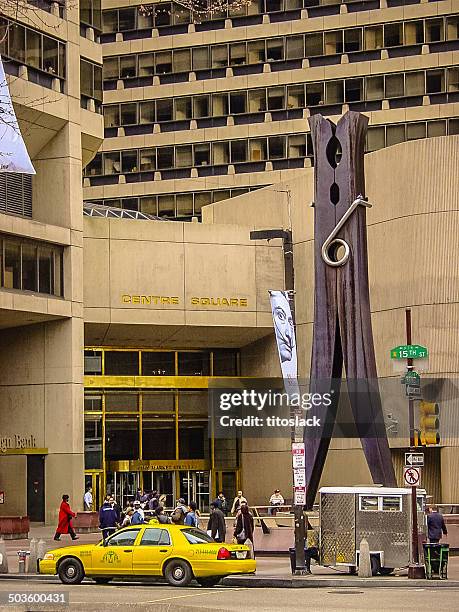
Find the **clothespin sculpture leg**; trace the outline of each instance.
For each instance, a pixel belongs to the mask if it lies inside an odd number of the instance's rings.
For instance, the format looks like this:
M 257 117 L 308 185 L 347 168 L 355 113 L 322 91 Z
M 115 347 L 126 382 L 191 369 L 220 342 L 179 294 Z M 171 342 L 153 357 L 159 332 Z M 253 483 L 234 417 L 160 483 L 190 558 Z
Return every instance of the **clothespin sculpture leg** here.
M 332 390 L 332 404 L 329 409 L 322 409 L 323 420 L 320 432 L 305 433 L 307 505 L 312 507 L 333 433 L 344 365 L 350 402 L 357 432 L 374 482 L 388 486 L 397 486 L 385 429 L 378 383 L 371 322 L 367 253 L 366 208 L 372 205 L 365 201 L 364 158 L 364 147 L 368 118 L 356 112 L 347 112 L 336 125 L 319 114 L 309 118 L 314 148 L 315 170 L 314 228 L 315 290 L 314 327 L 311 372 L 311 389 L 322 393 Z

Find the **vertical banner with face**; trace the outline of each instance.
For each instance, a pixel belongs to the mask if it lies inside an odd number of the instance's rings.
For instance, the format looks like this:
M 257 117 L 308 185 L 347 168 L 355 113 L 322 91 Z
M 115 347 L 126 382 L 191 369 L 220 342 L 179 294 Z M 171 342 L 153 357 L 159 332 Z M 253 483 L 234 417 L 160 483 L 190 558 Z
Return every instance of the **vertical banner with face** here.
M 0 57 L 0 172 L 14 172 L 28 174 L 36 174 L 33 167 L 20 131 L 13 106 L 2 62 Z
M 297 355 L 294 324 L 287 292 L 269 290 L 275 334 L 280 361 L 283 379 L 294 379 L 296 384 L 297 374 Z

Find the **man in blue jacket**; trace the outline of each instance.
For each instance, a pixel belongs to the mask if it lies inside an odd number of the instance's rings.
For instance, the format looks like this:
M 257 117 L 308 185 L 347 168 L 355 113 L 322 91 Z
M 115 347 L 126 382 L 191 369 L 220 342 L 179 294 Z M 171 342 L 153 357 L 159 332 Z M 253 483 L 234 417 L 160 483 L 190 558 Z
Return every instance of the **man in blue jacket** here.
M 99 511 L 99 520 L 100 526 L 104 540 L 110 535 L 116 531 L 118 519 L 118 515 L 112 504 L 110 500 L 110 496 L 107 495 L 102 506 Z
M 432 506 L 427 517 L 428 532 L 428 536 L 430 543 L 438 543 L 441 538 L 442 538 L 442 534 L 447 535 L 447 531 L 445 523 L 442 514 L 438 512 L 438 506 Z

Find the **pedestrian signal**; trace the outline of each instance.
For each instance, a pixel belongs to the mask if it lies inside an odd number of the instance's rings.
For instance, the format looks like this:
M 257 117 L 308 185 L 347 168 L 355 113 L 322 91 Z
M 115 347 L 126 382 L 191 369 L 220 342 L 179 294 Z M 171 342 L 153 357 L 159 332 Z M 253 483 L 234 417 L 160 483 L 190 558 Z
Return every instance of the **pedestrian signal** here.
M 438 445 L 440 442 L 440 436 L 439 429 L 440 425 L 439 416 L 439 405 L 435 402 L 427 402 L 422 400 L 419 404 L 419 430 L 415 432 L 415 446 L 421 446 Z

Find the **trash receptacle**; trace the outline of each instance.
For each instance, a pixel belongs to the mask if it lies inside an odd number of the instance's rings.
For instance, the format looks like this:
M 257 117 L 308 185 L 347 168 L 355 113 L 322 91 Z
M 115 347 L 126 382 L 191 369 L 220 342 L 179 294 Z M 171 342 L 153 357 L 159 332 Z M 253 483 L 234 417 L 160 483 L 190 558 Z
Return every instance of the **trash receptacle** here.
M 291 547 L 290 549 L 289 547 L 289 554 L 290 558 L 291 570 L 292 574 L 294 574 L 296 569 L 296 551 L 295 547 Z M 306 547 L 304 550 L 306 556 Z
M 447 570 L 449 554 L 449 544 L 433 543 L 424 543 L 423 547 L 424 549 L 424 557 L 426 572 L 426 578 L 429 579 L 437 578 L 442 579 L 447 579 Z

